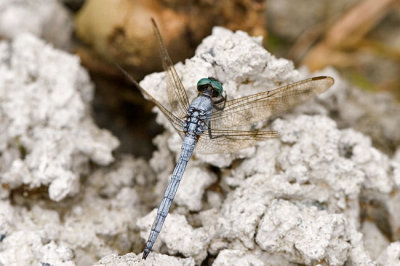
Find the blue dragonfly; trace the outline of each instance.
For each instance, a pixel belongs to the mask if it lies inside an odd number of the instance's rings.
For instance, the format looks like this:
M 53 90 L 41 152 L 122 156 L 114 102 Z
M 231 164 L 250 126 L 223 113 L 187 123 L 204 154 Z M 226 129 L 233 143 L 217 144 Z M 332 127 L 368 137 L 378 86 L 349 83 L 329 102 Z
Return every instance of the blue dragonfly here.
M 148 256 L 161 230 L 174 198 L 188 162 L 195 148 L 200 153 L 231 153 L 252 145 L 258 141 L 279 136 L 276 131 L 253 130 L 249 131 L 234 129 L 244 125 L 250 125 L 263 120 L 287 110 L 293 106 L 306 101 L 316 95 L 323 92 L 333 85 L 334 79 L 328 76 L 320 76 L 311 78 L 271 90 L 231 100 L 227 100 L 223 92 L 222 83 L 213 77 L 201 78 L 197 84 L 198 96 L 189 102 L 185 89 L 173 65 L 163 41 L 156 23 L 152 18 L 153 29 L 159 44 L 162 62 L 167 78 L 167 91 L 169 103 L 169 109 L 163 105 L 139 85 L 137 81 L 118 65 L 117 66 L 136 87 L 151 101 L 157 106 L 170 122 L 183 140 L 181 152 L 157 212 L 155 220 L 151 228 L 150 234 L 143 253 L 143 260 Z

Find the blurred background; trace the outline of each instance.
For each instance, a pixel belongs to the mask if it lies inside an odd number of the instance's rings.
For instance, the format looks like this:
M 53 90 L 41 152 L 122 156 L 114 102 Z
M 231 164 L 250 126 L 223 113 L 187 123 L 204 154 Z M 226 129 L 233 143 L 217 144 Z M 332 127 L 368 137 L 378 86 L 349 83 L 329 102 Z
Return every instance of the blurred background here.
M 107 128 L 122 141 L 119 151 L 149 158 L 152 152 L 152 138 L 163 130 L 155 122 L 151 112 L 152 104 L 144 99 L 133 85 L 123 81 L 121 73 L 115 69 L 111 62 L 117 62 L 126 68 L 138 81 L 151 72 L 162 71 L 156 40 L 151 27 L 150 18 L 153 17 L 157 22 L 168 50 L 174 63 L 192 57 L 196 48 L 204 37 L 208 36 L 214 26 L 222 26 L 235 31 L 242 30 L 254 36 L 264 36 L 264 47 L 276 56 L 291 59 L 297 67 L 306 66 L 311 72 L 330 66 L 335 67 L 345 79 L 364 90 L 372 92 L 388 92 L 397 102 L 400 98 L 400 1 L 396 0 L 305 0 L 301 1 L 285 0 L 224 0 L 218 1 L 198 0 L 65 0 L 61 3 L 68 8 L 69 16 L 73 17 L 74 24 L 65 40 L 57 40 L 61 33 L 49 31 L 47 38 L 56 45 L 79 55 L 84 66 L 89 70 L 96 87 L 96 95 L 93 108 L 96 121 L 100 127 Z M 9 38 L 3 29 L 0 33 L 2 38 Z

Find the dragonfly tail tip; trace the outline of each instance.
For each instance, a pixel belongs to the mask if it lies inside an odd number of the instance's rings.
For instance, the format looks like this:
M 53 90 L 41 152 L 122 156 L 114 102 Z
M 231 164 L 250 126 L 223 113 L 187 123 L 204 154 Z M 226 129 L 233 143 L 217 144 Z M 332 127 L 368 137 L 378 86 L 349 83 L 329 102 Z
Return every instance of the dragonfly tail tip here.
M 149 252 L 146 248 L 143 253 L 142 259 L 145 260 L 146 260 L 147 257 L 150 251 Z

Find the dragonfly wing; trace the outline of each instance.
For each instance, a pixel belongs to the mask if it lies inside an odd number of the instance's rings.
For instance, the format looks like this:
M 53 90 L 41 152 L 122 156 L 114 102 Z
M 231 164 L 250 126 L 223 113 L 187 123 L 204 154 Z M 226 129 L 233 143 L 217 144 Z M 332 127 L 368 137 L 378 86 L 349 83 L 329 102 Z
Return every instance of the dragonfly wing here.
M 287 110 L 293 106 L 306 101 L 316 95 L 323 92 L 333 85 L 334 79 L 327 76 L 321 76 L 308 79 L 284 86 L 273 90 L 252 95 L 228 101 L 227 101 L 224 109 L 220 111 L 215 111 L 210 121 L 210 125 L 212 129 L 224 129 L 249 124 L 268 119 L 271 116 Z
M 161 111 L 163 113 L 173 126 L 181 137 L 182 138 L 184 137 L 184 133 L 182 127 L 182 120 L 174 115 L 174 114 L 167 109 L 158 101 L 139 85 L 139 83 L 124 69 L 119 65 L 115 63 L 115 64 L 119 69 L 129 80 L 130 81 L 145 95 L 145 97 L 152 101 Z
M 196 146 L 196 150 L 201 153 L 207 154 L 214 153 L 231 153 L 247 147 L 255 145 L 259 141 L 267 139 L 276 137 L 278 136 L 277 132 L 273 131 L 253 131 L 231 130 L 212 130 L 213 134 L 211 137 L 205 133 L 200 137 L 198 142 Z
M 171 107 L 171 111 L 179 117 L 184 117 L 189 107 L 189 103 L 185 89 L 175 69 L 161 36 L 160 32 L 154 19 L 151 19 L 153 24 L 153 28 L 159 44 L 160 52 L 161 59 L 164 71 L 166 72 L 167 80 L 167 89 L 168 97 Z

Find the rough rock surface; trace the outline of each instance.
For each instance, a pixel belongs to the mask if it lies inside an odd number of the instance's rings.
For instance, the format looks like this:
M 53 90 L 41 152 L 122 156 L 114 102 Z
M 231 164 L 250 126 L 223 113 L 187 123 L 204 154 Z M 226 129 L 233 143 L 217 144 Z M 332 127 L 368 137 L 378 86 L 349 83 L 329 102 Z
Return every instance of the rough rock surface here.
M 89 160 L 105 166 L 114 160 L 111 151 L 117 147 L 118 141 L 108 131 L 98 129 L 91 117 L 89 104 L 92 99 L 93 89 L 86 71 L 80 66 L 78 58 L 57 50 L 30 34 L 20 34 L 12 43 L 4 42 L 0 43 L 0 114 L 1 118 L 0 149 L 2 154 L 1 161 L 0 179 L 3 186 L 1 190 L 4 197 L 9 190 L 24 186 L 34 189 L 43 186 L 49 186 L 49 195 L 52 200 L 60 201 L 66 197 L 76 195 L 79 191 L 79 176 L 87 173 Z
M 17 36 L 12 42 L 0 42 L 0 51 L 1 179 L 2 185 L 0 207 L 0 263 L 6 265 L 30 265 L 35 264 L 70 265 L 112 265 L 198 265 L 205 263 L 216 265 L 277 265 L 310 264 L 333 265 L 397 265 L 399 254 L 399 220 L 400 149 L 391 157 L 373 146 L 369 136 L 350 128 L 339 128 L 340 117 L 329 117 L 332 109 L 340 108 L 340 104 L 348 100 L 349 90 L 354 90 L 331 69 L 321 72 L 336 78 L 336 84 L 323 95 L 278 117 L 266 126 L 279 132 L 279 136 L 233 154 L 206 155 L 197 153 L 192 157 L 165 225 L 146 262 L 139 258 L 155 215 L 155 207 L 161 198 L 175 161 L 180 151 L 181 140 L 161 114 L 157 120 L 168 129 L 154 140 L 158 148 L 149 162 L 127 156 L 112 157 L 111 153 L 118 143 L 108 132 L 99 129 L 93 124 L 88 107 L 92 96 L 92 89 L 86 72 L 82 70 L 76 57 L 57 51 L 31 35 Z M 237 98 L 293 82 L 307 77 L 306 71 L 296 71 L 290 61 L 275 58 L 261 47 L 261 38 L 252 38 L 242 32 L 235 33 L 218 27 L 198 48 L 195 57 L 175 66 L 191 99 L 196 95 L 195 85 L 200 77 L 213 76 L 221 80 L 229 98 Z M 156 73 L 145 78 L 141 85 L 163 103 L 167 102 L 164 73 Z M 34 189 L 49 186 L 49 199 L 35 196 Z M 352 104 L 345 104 L 346 113 L 351 114 Z M 89 161 L 95 162 L 92 167 L 88 167 Z
M 89 175 L 83 191 L 73 199 L 54 204 L 46 200 L 40 200 L 30 197 L 15 196 L 18 204 L 13 205 L 8 201 L 3 199 L 0 203 L 0 230 L 2 239 L 0 253 L 0 263 L 4 265 L 35 265 L 40 262 L 52 265 L 91 265 L 104 256 L 117 252 L 128 253 L 133 249 L 137 250 L 143 247 L 136 232 L 136 219 L 144 215 L 140 194 L 141 187 L 140 183 L 143 177 L 151 177 L 151 172 L 147 165 L 141 160 L 135 160 L 130 157 L 123 157 L 107 169 L 101 167 Z
M 67 49 L 71 46 L 71 39 L 73 28 L 73 24 L 67 10 L 62 5 L 58 0 L 37 0 L 33 1 L 27 0 L 7 0 L 0 2 L 0 34 L 1 38 L 12 39 L 22 33 L 30 33 L 51 43 L 58 48 Z

